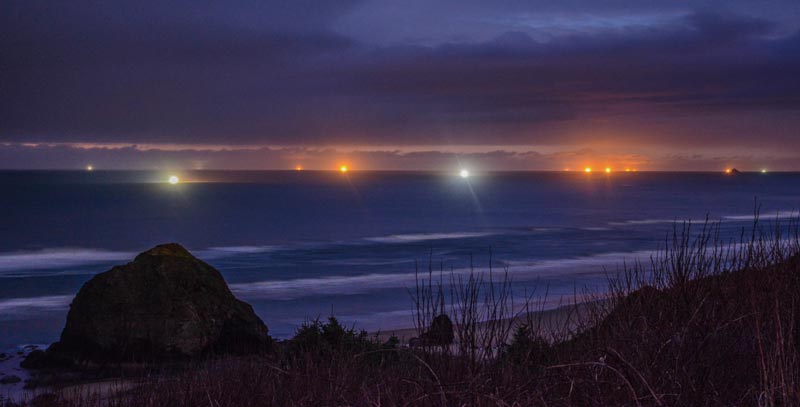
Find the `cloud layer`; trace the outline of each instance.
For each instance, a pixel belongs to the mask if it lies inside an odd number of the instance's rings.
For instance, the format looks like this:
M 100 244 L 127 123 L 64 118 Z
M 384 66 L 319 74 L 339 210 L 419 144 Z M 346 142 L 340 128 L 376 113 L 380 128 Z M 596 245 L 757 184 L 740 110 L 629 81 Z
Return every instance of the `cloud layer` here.
M 0 16 L 0 84 L 0 141 L 9 143 L 4 151 L 25 142 L 90 143 L 291 146 L 325 152 L 324 146 L 392 151 L 388 146 L 430 146 L 430 152 L 467 146 L 529 146 L 518 151 L 616 151 L 619 156 L 646 155 L 643 159 L 661 166 L 670 155 L 688 157 L 716 149 L 728 158 L 750 154 L 765 159 L 789 150 L 800 151 L 800 6 L 795 2 L 773 2 L 763 7 L 747 2 L 563 2 L 511 2 L 500 8 L 496 2 L 364 2 L 194 2 L 176 1 L 43 3 L 9 0 Z M 38 149 L 36 153 L 81 155 L 77 149 Z M 219 159 L 214 165 L 236 168 L 240 164 Z M 195 153 L 195 160 L 209 162 L 209 153 Z M 141 161 L 130 161 L 128 167 L 141 167 Z M 372 161 L 384 159 L 375 151 Z

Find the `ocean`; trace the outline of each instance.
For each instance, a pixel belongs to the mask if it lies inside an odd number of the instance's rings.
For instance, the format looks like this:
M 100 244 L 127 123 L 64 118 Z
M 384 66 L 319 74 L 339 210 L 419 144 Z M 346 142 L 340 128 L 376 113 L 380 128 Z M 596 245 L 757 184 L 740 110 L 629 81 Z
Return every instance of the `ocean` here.
M 46 344 L 58 339 L 72 297 L 91 276 L 131 260 L 136 254 L 160 243 L 177 242 L 220 270 L 235 294 L 252 305 L 276 338 L 290 337 L 301 322 L 334 314 L 348 326 L 370 330 L 412 327 L 410 289 L 414 286 L 416 268 L 426 274 L 430 262 L 449 273 L 464 273 L 472 267 L 481 273 L 491 264 L 496 272 L 508 271 L 516 295 L 546 295 L 552 307 L 584 288 L 602 291 L 609 273 L 615 273 L 625 260 L 646 259 L 663 244 L 675 221 L 691 220 L 699 225 L 706 217 L 721 222 L 723 235 L 733 237 L 752 223 L 755 199 L 761 207 L 762 222 L 792 216 L 800 206 L 800 173 L 631 173 L 533 172 L 477 173 L 465 179 L 450 173 L 413 172 L 217 171 L 182 171 L 177 186 L 165 182 L 173 172 L 0 171 L 0 350 L 26 344 Z

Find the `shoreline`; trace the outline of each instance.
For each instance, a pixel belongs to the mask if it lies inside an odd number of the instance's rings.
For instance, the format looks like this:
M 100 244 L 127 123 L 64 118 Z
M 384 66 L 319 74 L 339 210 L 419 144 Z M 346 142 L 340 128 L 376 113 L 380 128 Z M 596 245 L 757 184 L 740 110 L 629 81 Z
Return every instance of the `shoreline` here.
M 561 340 L 564 336 L 554 337 L 556 333 L 563 335 L 569 334 L 586 322 L 588 318 L 592 317 L 590 307 L 596 307 L 604 312 L 609 313 L 609 299 L 592 299 L 572 304 L 561 305 L 554 308 L 527 312 L 511 318 L 510 327 L 506 339 L 506 343 L 511 340 L 517 327 L 523 324 L 530 324 L 539 328 L 535 333 L 548 341 Z M 369 337 L 375 337 L 381 342 L 386 342 L 394 335 L 401 345 L 408 346 L 408 341 L 419 336 L 419 331 L 415 327 L 398 329 L 378 330 L 369 333 Z M 479 328 L 485 326 L 487 322 L 478 323 Z

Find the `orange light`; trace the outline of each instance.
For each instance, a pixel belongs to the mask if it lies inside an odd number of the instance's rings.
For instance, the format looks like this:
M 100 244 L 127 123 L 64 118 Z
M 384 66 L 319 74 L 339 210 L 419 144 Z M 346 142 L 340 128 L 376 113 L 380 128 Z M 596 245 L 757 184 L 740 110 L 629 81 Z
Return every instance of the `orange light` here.
M 587 167 L 583 170 L 587 173 L 591 173 L 592 172 L 592 168 L 591 167 Z
M 612 171 L 610 167 L 606 167 L 605 170 L 606 173 L 611 173 L 611 171 Z
M 625 171 L 626 172 L 631 172 L 631 169 L 630 168 L 626 168 Z
M 295 167 L 295 170 L 298 171 L 302 171 L 303 169 L 303 167 L 298 165 L 298 166 Z
M 725 169 L 725 173 L 728 174 L 732 173 L 732 169 L 728 168 L 729 169 Z
M 340 170 L 343 174 L 344 173 L 348 172 L 348 167 L 346 165 L 342 165 L 340 168 Z

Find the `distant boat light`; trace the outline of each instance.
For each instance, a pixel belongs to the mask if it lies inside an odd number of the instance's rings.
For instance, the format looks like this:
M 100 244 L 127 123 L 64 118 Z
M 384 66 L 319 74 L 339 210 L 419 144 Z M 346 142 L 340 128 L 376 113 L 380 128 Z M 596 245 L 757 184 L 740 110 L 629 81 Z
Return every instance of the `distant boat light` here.
M 763 169 L 762 168 L 761 173 L 765 174 L 769 171 L 767 169 Z
M 606 173 L 611 173 L 612 169 L 610 167 L 606 167 L 605 170 Z
M 302 171 L 303 169 L 303 167 L 298 165 L 298 166 L 295 167 L 295 170 L 298 171 Z
M 180 180 L 179 179 L 178 177 L 173 175 L 169 177 L 168 182 L 173 185 L 178 184 Z
M 88 165 L 86 168 L 87 171 L 93 171 L 93 167 L 92 165 Z
M 340 170 L 343 174 L 344 173 L 348 172 L 348 167 L 346 165 L 342 165 L 340 168 Z
M 468 178 L 470 175 L 469 171 L 465 169 L 462 169 L 459 174 L 461 178 Z
M 592 168 L 591 167 L 587 167 L 583 170 L 587 173 L 591 173 L 592 172 Z

